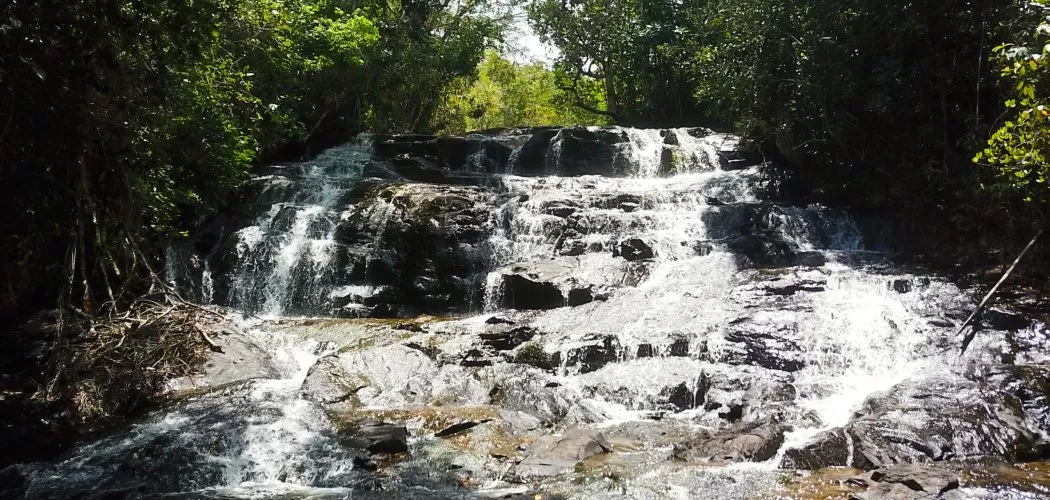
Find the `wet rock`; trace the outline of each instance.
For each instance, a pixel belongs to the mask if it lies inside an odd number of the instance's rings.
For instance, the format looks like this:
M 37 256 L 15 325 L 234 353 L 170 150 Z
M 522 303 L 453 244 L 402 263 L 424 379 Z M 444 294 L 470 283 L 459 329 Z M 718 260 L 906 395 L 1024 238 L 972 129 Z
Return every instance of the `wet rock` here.
M 621 257 L 629 261 L 649 260 L 654 258 L 655 254 L 652 248 L 647 243 L 640 239 L 636 238 L 630 238 L 620 242 L 614 252 L 614 256 Z
M 552 476 L 570 471 L 581 461 L 595 455 L 611 451 L 612 447 L 601 432 L 584 429 L 572 429 L 559 436 L 542 436 L 533 443 L 527 451 L 525 457 L 513 470 L 513 474 L 522 480 L 539 477 Z
M 910 280 L 904 279 L 894 279 L 890 285 L 891 289 L 899 293 L 903 294 L 912 291 L 912 284 Z
M 482 333 L 479 336 L 485 345 L 497 351 L 509 351 L 514 349 L 535 337 L 536 333 L 535 329 L 526 326 L 511 329 L 507 331 Z
M 497 315 L 489 318 L 485 321 L 486 324 L 491 325 L 497 325 L 502 324 L 511 325 L 515 324 L 515 321 L 509 318 L 503 316 Z
M 540 420 L 534 416 L 524 412 L 500 409 L 499 414 L 500 420 L 507 425 L 513 434 L 525 434 L 536 430 L 540 428 L 541 424 Z
M 725 246 L 731 251 L 739 254 L 746 259 L 747 263 L 757 267 L 776 266 L 789 266 L 796 265 L 801 262 L 802 258 L 792 250 L 790 245 L 783 241 L 772 237 L 752 234 L 736 237 L 726 242 Z
M 564 359 L 564 366 L 575 369 L 581 374 L 595 371 L 610 363 L 620 360 L 621 347 L 617 337 L 612 335 L 588 334 L 583 337 L 581 341 L 559 353 L 559 359 Z
M 491 421 L 491 419 L 485 419 L 483 420 L 467 420 L 449 426 L 435 433 L 435 437 L 441 438 L 448 437 L 463 433 L 477 426 Z
M 1006 461 L 1020 462 L 1038 459 L 1047 455 L 1047 445 L 1031 427 L 1025 423 L 1023 405 L 1015 395 L 955 376 L 939 376 L 931 379 L 905 382 L 884 393 L 870 398 L 853 421 L 846 427 L 855 447 L 853 466 L 869 470 L 900 463 L 923 463 L 939 461 L 968 462 Z
M 826 431 L 814 437 L 811 442 L 800 448 L 787 450 L 783 460 L 779 466 L 784 469 L 816 470 L 831 467 L 841 467 L 846 466 L 849 460 L 849 438 L 840 428 L 835 430 Z
M 375 420 L 365 419 L 346 426 L 343 433 L 347 441 L 351 446 L 362 449 L 374 454 L 385 454 L 404 453 L 408 452 L 408 430 L 403 426 L 394 425 Z
M 569 240 L 563 242 L 561 246 L 558 249 L 558 254 L 564 256 L 578 256 L 583 255 L 589 251 L 589 247 L 585 242 L 577 240 Z
M 542 344 L 538 342 L 531 342 L 523 345 L 518 349 L 513 358 L 515 363 L 535 367 L 547 371 L 553 371 L 560 365 L 560 353 L 547 353 Z
M 578 289 L 573 289 L 568 292 L 567 305 L 571 307 L 575 307 L 595 301 L 595 296 L 590 288 L 580 288 Z
M 437 377 L 437 367 L 426 354 L 406 346 L 392 345 L 360 351 L 350 350 L 323 357 L 310 369 L 301 389 L 301 394 L 304 399 L 330 405 L 402 406 L 427 402 L 433 390 L 433 382 Z
M 780 280 L 763 285 L 764 291 L 768 294 L 778 296 L 790 296 L 799 293 L 813 293 L 825 291 L 826 281 L 818 280 Z
M 663 144 L 668 145 L 679 145 L 680 142 L 675 131 L 671 130 L 661 130 L 660 135 L 663 139 Z
M 542 281 L 536 273 L 531 275 L 520 273 L 502 275 L 501 289 L 502 305 L 509 308 L 522 310 L 535 309 L 551 309 L 566 306 L 566 300 L 561 291 L 555 284 L 548 281 Z
M 561 218 L 566 218 L 576 213 L 579 208 L 565 201 L 560 200 L 554 203 L 549 204 L 543 208 L 544 213 Z
M 666 388 L 660 392 L 660 396 L 664 398 L 678 411 L 686 411 L 697 407 L 699 402 L 703 401 L 703 395 L 698 389 L 698 384 L 688 385 L 690 384 L 682 383 L 670 388 Z
M 717 361 L 735 365 L 747 364 L 775 370 L 791 372 L 800 370 L 803 366 L 803 357 L 796 342 L 792 339 L 796 334 L 794 325 L 773 325 L 754 318 L 746 318 L 729 323 L 723 336 L 726 343 L 713 358 Z
M 622 446 L 629 449 L 647 449 L 671 447 L 689 439 L 695 432 L 693 427 L 687 423 L 677 419 L 663 419 L 659 421 L 631 421 L 604 428 L 603 433 L 614 446 L 618 448 Z M 669 454 L 666 458 L 672 458 Z
M 209 336 L 218 347 L 209 350 L 200 372 L 171 382 L 170 386 L 174 391 L 207 389 L 227 384 L 243 382 L 254 379 L 279 378 L 279 373 L 269 353 L 263 348 L 259 346 L 243 331 L 231 325 L 227 325 L 210 331 Z
M 993 365 L 980 367 L 968 374 L 968 378 L 980 381 L 999 392 L 1015 396 L 1020 402 L 1024 420 L 1026 426 L 1045 435 L 1050 435 L 1050 366 L 1039 364 L 1029 364 L 1027 365 Z
M 549 159 L 556 162 L 558 175 L 565 176 L 600 175 L 610 176 L 623 175 L 628 172 L 628 160 L 622 155 L 620 145 L 628 141 L 626 134 L 622 131 L 610 130 L 595 130 L 580 128 L 565 128 L 558 133 L 557 140 L 560 146 L 557 157 Z
M 588 288 L 588 284 L 579 283 L 573 275 L 573 271 L 578 264 L 575 258 L 562 258 L 555 260 L 525 263 L 506 267 L 500 270 L 499 296 L 504 307 L 519 309 L 552 309 L 566 306 L 567 299 L 562 290 L 582 289 Z
M 541 175 L 545 173 L 546 169 L 547 156 L 552 139 L 558 134 L 558 129 L 535 129 L 529 139 L 520 149 L 517 158 L 517 162 L 514 173 L 521 175 Z
M 641 358 L 623 362 L 611 363 L 598 370 L 577 376 L 576 381 L 586 394 L 607 402 L 619 404 L 631 409 L 659 412 L 667 414 L 679 412 L 703 406 L 706 386 L 703 382 L 702 363 L 688 358 Z
M 784 425 L 767 422 L 760 422 L 725 429 L 712 434 L 705 433 L 690 440 L 675 446 L 674 457 L 685 461 L 718 462 L 732 463 L 749 461 L 758 462 L 773 458 L 784 441 L 784 434 L 788 430 Z
M 0 469 L 0 498 L 23 498 L 26 492 L 26 478 L 24 473 L 19 466 L 13 465 Z
M 909 464 L 882 468 L 850 480 L 854 483 L 867 489 L 855 496 L 859 499 L 880 499 L 885 498 L 907 500 L 915 499 L 942 498 L 947 494 L 956 490 L 960 487 L 960 477 L 955 473 L 938 467 Z
M 600 422 L 608 418 L 600 406 L 591 403 L 581 391 L 574 387 L 561 385 L 550 374 L 531 369 L 514 368 L 512 372 L 501 375 L 503 390 L 492 398 L 492 402 L 507 410 L 524 412 L 536 418 L 545 426 L 581 424 L 590 424 Z

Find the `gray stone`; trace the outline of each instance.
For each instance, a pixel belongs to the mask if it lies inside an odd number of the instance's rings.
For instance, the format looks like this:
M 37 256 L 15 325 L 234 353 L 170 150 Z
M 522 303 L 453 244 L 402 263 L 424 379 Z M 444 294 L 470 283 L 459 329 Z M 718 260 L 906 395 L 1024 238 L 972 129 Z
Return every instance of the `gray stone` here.
M 280 375 L 268 353 L 254 342 L 246 333 L 231 325 L 208 332 L 209 336 L 218 347 L 208 351 L 200 372 L 173 380 L 170 384 L 175 391 L 208 389 L 224 385 L 237 383 L 255 379 L 268 379 L 279 378 Z
M 957 491 L 960 486 L 960 477 L 955 473 L 938 467 L 912 464 L 904 464 L 879 469 L 853 479 L 858 484 L 867 485 L 867 490 L 855 496 L 859 499 L 880 499 L 885 498 L 907 500 L 914 500 L 931 498 L 944 498 Z
M 401 345 L 391 345 L 360 351 L 346 351 L 322 358 L 311 368 L 301 388 L 302 398 L 328 405 L 404 406 L 414 404 L 427 404 L 432 395 L 434 382 L 439 371 L 433 361 L 420 351 Z
M 764 461 L 774 457 L 784 441 L 784 434 L 789 429 L 781 424 L 762 422 L 728 428 L 712 434 L 704 433 L 690 440 L 675 446 L 674 456 L 679 459 L 692 462 L 696 461 L 703 462 L 730 463 L 750 461 L 755 462 Z
M 559 436 L 543 436 L 538 439 L 530 446 L 524 459 L 513 470 L 514 475 L 520 479 L 524 480 L 531 478 L 557 475 L 571 470 L 581 461 L 598 454 L 611 451 L 612 447 L 600 432 L 586 429 L 572 429 Z

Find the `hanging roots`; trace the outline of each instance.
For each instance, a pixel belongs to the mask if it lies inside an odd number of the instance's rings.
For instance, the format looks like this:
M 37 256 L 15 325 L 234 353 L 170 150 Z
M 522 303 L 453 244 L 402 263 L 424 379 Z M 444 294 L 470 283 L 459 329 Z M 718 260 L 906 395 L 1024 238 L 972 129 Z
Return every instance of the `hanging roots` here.
M 45 389 L 46 399 L 64 401 L 69 407 L 79 426 L 92 427 L 107 420 L 134 412 L 164 389 L 164 384 L 170 379 L 194 373 L 203 361 L 207 349 L 219 349 L 209 335 L 224 318 L 221 314 L 184 301 L 173 293 L 164 291 L 135 299 L 121 314 L 90 318 L 85 315 L 65 327 L 65 333 L 52 352 L 50 382 Z

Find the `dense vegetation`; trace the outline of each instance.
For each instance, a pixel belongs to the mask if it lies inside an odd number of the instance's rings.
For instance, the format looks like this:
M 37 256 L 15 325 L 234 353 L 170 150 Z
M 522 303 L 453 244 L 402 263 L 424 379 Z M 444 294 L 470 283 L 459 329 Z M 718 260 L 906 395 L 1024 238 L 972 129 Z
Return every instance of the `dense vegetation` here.
M 143 275 L 160 242 L 222 204 L 228 193 L 246 179 L 249 167 L 266 158 L 301 156 L 341 141 L 358 130 L 400 131 L 426 128 L 445 99 L 442 90 L 458 79 L 473 74 L 485 51 L 500 42 L 502 21 L 494 7 L 483 2 L 312 0 L 289 2 L 277 0 L 146 0 L 82 0 L 63 2 L 15 0 L 0 4 L 0 196 L 4 201 L 0 316 L 14 315 L 28 305 L 52 304 L 60 285 L 66 285 L 63 301 L 90 315 L 103 303 L 119 302 L 128 277 Z
M 1001 248 L 1001 244 L 1029 238 L 1046 211 L 1047 96 L 1047 41 L 1046 8 L 1039 3 L 938 0 L 929 2 L 746 0 L 535 0 L 528 10 L 539 33 L 562 50 L 556 67 L 578 81 L 602 81 L 606 110 L 618 123 L 644 125 L 719 123 L 741 132 L 758 147 L 795 165 L 818 201 L 901 218 L 935 245 Z
M 818 201 L 904 218 L 921 227 L 933 221 L 954 236 L 1007 242 L 1022 238 L 1043 221 L 1047 203 L 1048 86 L 1050 30 L 1041 4 L 976 0 L 917 2 L 739 0 L 535 0 L 528 3 L 528 18 L 538 33 L 560 51 L 553 66 L 512 63 L 499 53 L 510 18 L 507 7 L 495 0 L 305 0 L 297 3 L 278 0 L 77 0 L 62 2 L 11 0 L 0 5 L 0 195 L 4 202 L 0 314 L 8 318 L 51 303 L 62 288 L 62 301 L 90 316 L 104 303 L 121 303 L 122 289 L 144 274 L 164 241 L 218 208 L 258 162 L 304 157 L 360 131 L 462 132 L 471 129 L 543 124 L 718 125 L 744 134 L 757 148 L 795 164 Z

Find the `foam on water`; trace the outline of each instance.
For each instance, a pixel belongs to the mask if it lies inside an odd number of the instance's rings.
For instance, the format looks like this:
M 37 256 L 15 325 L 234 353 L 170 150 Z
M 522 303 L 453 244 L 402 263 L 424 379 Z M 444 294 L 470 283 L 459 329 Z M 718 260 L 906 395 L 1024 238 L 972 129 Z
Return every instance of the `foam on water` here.
M 755 493 L 754 486 L 776 482 L 772 472 L 789 449 L 802 447 L 821 432 L 843 426 L 870 395 L 946 369 L 937 347 L 949 331 L 931 324 L 932 308 L 963 299 L 960 290 L 948 282 L 856 264 L 867 255 L 858 223 L 847 214 L 819 206 L 785 206 L 762 200 L 763 166 L 740 167 L 730 155 L 739 139 L 695 129 L 647 130 L 613 128 L 627 138 L 616 154 L 631 168 L 621 176 L 527 177 L 508 174 L 495 178 L 501 204 L 493 208 L 484 255 L 473 272 L 485 277 L 484 309 L 497 312 L 503 305 L 501 268 L 518 264 L 526 272 L 546 266 L 563 270 L 562 295 L 582 283 L 605 299 L 531 314 L 528 326 L 542 333 L 545 352 L 562 355 L 550 382 L 570 393 L 580 408 L 577 422 L 604 428 L 642 419 L 667 407 L 665 389 L 682 386 L 686 394 L 698 395 L 704 376 L 728 372 L 737 377 L 781 377 L 791 383 L 800 417 L 773 461 L 735 466 L 716 472 L 668 467 L 641 470 L 616 493 L 631 498 L 691 498 L 712 490 L 731 497 Z M 183 446 L 204 454 L 222 473 L 202 481 L 200 490 L 233 497 L 267 495 L 312 496 L 352 494 L 330 485 L 350 482 L 352 458 L 332 436 L 332 424 L 320 406 L 300 399 L 299 388 L 317 358 L 334 348 L 319 338 L 295 338 L 257 321 L 243 325 L 278 362 L 278 378 L 253 382 L 227 396 L 252 412 L 230 416 L 238 425 L 208 418 L 206 402 L 158 415 L 109 446 L 128 453 L 160 435 L 178 434 Z M 231 304 L 276 318 L 296 313 L 306 302 L 342 298 L 364 301 L 388 291 L 383 285 L 335 283 L 330 272 L 338 263 L 334 221 L 358 216 L 375 229 L 374 249 L 387 230 L 399 223 L 399 205 L 381 198 L 365 207 L 340 208 L 340 202 L 371 156 L 371 144 L 363 141 L 330 151 L 304 167 L 293 196 L 277 201 L 251 225 L 236 231 L 236 267 L 230 288 Z M 421 392 L 452 394 L 458 404 L 487 404 L 489 391 L 460 365 L 454 361 L 433 372 L 422 370 L 407 393 L 381 395 L 375 387 L 372 409 L 404 406 Z M 734 247 L 780 241 L 790 252 L 820 257 L 818 265 L 765 266 L 749 264 Z M 735 325 L 743 322 L 755 334 L 758 351 L 789 351 L 791 367 L 745 366 Z M 463 332 L 484 332 L 491 313 L 448 322 L 435 338 L 468 352 L 476 340 Z M 586 369 L 565 354 L 605 340 L 615 338 L 615 360 Z M 713 430 L 728 424 L 695 401 L 667 417 L 686 425 Z M 486 139 L 468 157 L 465 171 L 489 172 L 496 168 L 483 153 L 490 146 L 522 147 L 522 136 Z M 643 265 L 612 256 L 627 239 L 642 240 L 654 253 Z M 411 444 L 423 457 L 402 467 L 428 467 L 427 459 L 447 459 L 436 443 L 419 438 Z M 546 174 L 558 173 L 567 132 L 559 130 L 547 149 Z M 585 481 L 564 486 L 579 497 L 598 498 L 610 493 L 599 484 Z M 499 474 L 485 478 L 483 491 L 508 491 Z M 890 285 L 896 281 L 925 283 L 904 294 Z M 781 281 L 785 287 L 807 286 L 806 293 L 775 289 Z M 407 183 L 398 196 L 422 196 Z M 513 172 L 521 150 L 511 151 L 508 169 Z M 70 460 L 90 462 L 91 447 Z M 722 473 L 745 479 L 739 484 L 721 481 Z M 223 435 L 220 443 L 202 436 L 209 431 Z M 212 426 L 205 432 L 193 429 L 201 420 Z M 209 271 L 204 296 L 215 286 Z M 176 277 L 186 272 L 173 266 L 166 273 Z

